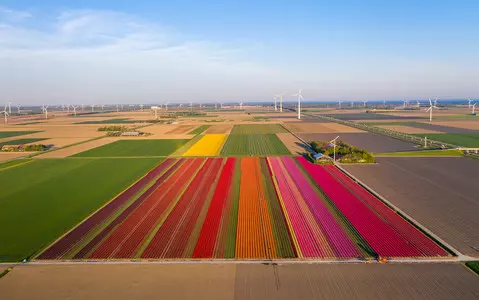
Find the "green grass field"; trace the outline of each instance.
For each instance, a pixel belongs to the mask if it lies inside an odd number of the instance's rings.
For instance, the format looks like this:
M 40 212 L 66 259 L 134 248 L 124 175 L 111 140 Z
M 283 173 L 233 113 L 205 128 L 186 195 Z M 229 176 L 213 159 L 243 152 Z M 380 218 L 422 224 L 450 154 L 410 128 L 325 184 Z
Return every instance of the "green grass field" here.
M 190 140 L 180 139 L 163 140 L 159 139 L 160 140 L 120 140 L 106 145 L 73 155 L 73 157 L 129 157 L 152 156 L 167 156 L 179 149 Z
M 233 135 L 237 135 L 244 134 L 242 135 L 257 134 L 268 134 L 283 133 L 287 132 L 281 125 L 277 124 L 246 124 L 242 125 L 235 125 L 232 130 L 231 133 Z
M 473 261 L 475 262 L 467 262 L 464 264 L 477 274 L 479 275 L 479 262 L 477 261 Z
M 30 159 L 18 159 L 9 161 L 1 163 L 0 164 L 0 171 L 3 169 L 9 168 L 20 165 L 26 163 L 30 162 L 32 160 Z
M 0 148 L 5 145 L 17 145 L 24 144 L 35 143 L 39 141 L 46 140 L 46 138 L 27 138 L 23 139 L 17 139 L 4 142 L 0 142 Z
M 450 134 L 446 133 L 442 134 L 413 134 L 416 136 L 422 137 L 427 136 L 428 139 L 430 139 L 460 146 L 467 147 L 479 147 L 479 132 L 472 132 L 470 133 L 458 133 Z
M 50 159 L 34 160 L 26 164 L 0 170 L 0 261 L 19 261 L 30 256 L 44 248 L 122 191 L 159 163 L 162 159 L 154 158 L 132 159 L 70 159 Z
M 274 134 L 230 134 L 221 151 L 221 156 L 256 156 L 279 155 L 289 155 L 291 154 L 278 137 Z
M 38 131 L 0 131 L 0 138 L 7 138 L 11 137 L 18 136 L 35 133 L 40 132 Z
M 143 121 L 130 120 L 125 118 L 115 118 L 113 119 L 104 120 L 98 121 L 87 121 L 75 123 L 76 124 L 126 124 L 139 123 Z
M 188 134 L 193 134 L 195 135 L 200 134 L 206 130 L 210 127 L 212 126 L 210 125 L 202 125 L 197 128 L 189 132 Z

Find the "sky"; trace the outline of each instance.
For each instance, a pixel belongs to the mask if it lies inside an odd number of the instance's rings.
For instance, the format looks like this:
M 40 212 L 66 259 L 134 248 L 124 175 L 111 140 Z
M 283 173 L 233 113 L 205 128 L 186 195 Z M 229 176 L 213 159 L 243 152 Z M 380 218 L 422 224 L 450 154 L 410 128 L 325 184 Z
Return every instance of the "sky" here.
M 271 99 L 274 94 L 284 94 L 287 101 L 301 87 L 305 101 L 426 99 L 430 97 L 451 98 L 479 98 L 479 0 L 439 1 L 399 1 L 354 0 L 332 1 L 248 1 L 120 1 L 48 1 L 0 0 L 0 103 L 9 101 L 20 104 L 92 104 L 184 102 L 233 101 L 263 101 Z

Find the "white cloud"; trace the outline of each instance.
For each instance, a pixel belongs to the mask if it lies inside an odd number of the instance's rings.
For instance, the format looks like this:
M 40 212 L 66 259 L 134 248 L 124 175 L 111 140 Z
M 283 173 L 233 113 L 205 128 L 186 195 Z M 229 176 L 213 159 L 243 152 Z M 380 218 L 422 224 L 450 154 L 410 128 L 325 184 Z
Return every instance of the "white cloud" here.
M 127 14 L 98 11 L 65 11 L 49 24 L 53 28 L 47 32 L 17 25 L 0 28 L 0 88 L 5 96 L 17 102 L 41 103 L 47 101 L 51 103 L 72 102 L 101 102 L 105 103 L 130 102 L 152 102 L 160 100 L 177 101 L 202 100 L 226 100 L 257 99 L 258 94 L 270 94 L 268 87 L 280 78 L 278 72 L 264 66 L 242 59 L 242 47 L 226 46 L 214 42 L 201 40 L 186 40 L 177 32 L 159 25 L 145 22 Z

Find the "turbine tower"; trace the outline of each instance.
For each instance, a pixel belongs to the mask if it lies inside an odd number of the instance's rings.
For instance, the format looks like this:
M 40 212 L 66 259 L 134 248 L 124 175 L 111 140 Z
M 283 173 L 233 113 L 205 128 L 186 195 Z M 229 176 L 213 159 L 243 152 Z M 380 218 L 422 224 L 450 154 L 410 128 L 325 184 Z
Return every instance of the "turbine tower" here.
M 74 116 L 76 116 L 76 109 L 80 106 L 75 106 L 73 105 L 71 106 L 73 110 Z
M 431 99 L 429 98 L 430 107 L 426 109 L 426 112 L 429 112 L 430 116 L 430 122 L 432 122 L 432 112 L 434 108 L 436 109 L 440 109 L 437 106 L 433 105 L 433 103 Z
M 42 110 L 45 115 L 45 119 L 48 119 L 48 110 L 47 112 L 48 106 L 42 105 Z
M 341 109 L 342 100 L 338 100 L 338 109 Z
M 469 98 L 468 101 L 468 108 L 471 108 L 472 104 L 473 100 L 472 102 L 472 99 Z
M 11 114 L 11 103 L 13 103 L 9 101 L 8 104 L 8 113 Z
M 366 103 L 369 101 L 365 100 L 364 99 L 363 104 L 364 109 L 366 107 Z
M 4 123 L 6 124 L 8 123 L 8 119 L 9 113 L 7 111 L 8 104 L 6 104 L 4 110 L 0 112 L 0 114 L 4 114 Z
M 297 96 L 298 98 L 297 113 L 298 111 L 298 119 L 301 119 L 301 100 L 305 101 L 304 100 L 304 97 L 303 99 L 301 92 L 302 94 L 302 89 L 299 89 L 298 93 L 291 96 Z
M 276 112 L 277 110 L 277 96 L 275 95 L 273 96 L 274 102 L 274 108 Z
M 21 113 L 20 112 L 21 105 L 17 104 L 19 105 L 16 105 L 17 109 L 17 113 Z
M 471 105 L 472 111 L 472 115 L 475 115 L 475 107 L 477 103 L 475 103 Z

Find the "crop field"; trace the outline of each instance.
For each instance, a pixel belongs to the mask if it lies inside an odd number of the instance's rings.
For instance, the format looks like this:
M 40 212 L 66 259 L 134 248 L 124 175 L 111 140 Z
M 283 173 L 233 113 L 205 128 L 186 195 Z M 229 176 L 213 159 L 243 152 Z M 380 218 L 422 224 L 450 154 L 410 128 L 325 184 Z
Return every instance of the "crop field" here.
M 159 159 L 43 159 L 39 160 L 19 161 L 18 165 L 9 162 L 6 168 L 0 170 L 0 261 L 18 261 L 28 257 L 50 244 L 57 238 L 123 190 L 161 161 Z
M 183 154 L 183 156 L 218 156 L 227 137 L 227 134 L 206 134 L 196 143 Z
M 210 127 L 212 126 L 210 125 L 202 125 L 197 128 L 187 133 L 190 134 L 194 134 L 194 135 L 203 133 L 206 130 Z
M 39 255 L 38 259 L 208 259 L 220 258 L 241 259 L 266 259 L 270 258 L 287 259 L 336 259 L 388 257 L 392 258 L 413 257 L 446 257 L 448 253 L 416 228 L 332 165 L 322 166 L 311 164 L 302 157 L 283 156 L 263 158 L 254 157 L 240 158 L 168 158 L 148 174 Z
M 433 134 L 416 134 L 414 135 L 423 137 L 426 136 L 430 139 L 447 143 L 460 146 L 466 147 L 479 148 L 479 132 L 475 131 L 477 132 L 459 133 Z
M 375 165 L 344 165 L 345 169 L 405 212 L 459 251 L 467 255 L 479 257 L 479 216 L 479 186 L 477 182 L 477 172 L 479 168 L 479 160 L 459 157 L 378 157 Z
M 421 119 L 421 118 L 425 119 L 425 117 L 417 116 L 403 116 L 375 113 L 344 113 L 342 114 L 323 114 L 326 116 L 332 117 L 337 119 L 354 121 L 357 120 L 400 120 Z
M 129 124 L 142 122 L 137 120 L 132 120 L 125 118 L 112 118 L 114 119 L 100 120 L 86 121 L 75 123 L 76 124 Z
M 287 132 L 281 125 L 277 124 L 246 124 L 242 125 L 235 125 L 232 130 L 231 133 L 233 135 L 238 135 L 243 134 L 241 135 L 258 134 L 266 134 L 285 133 Z
M 38 131 L 0 131 L 0 139 L 5 138 L 13 137 L 18 136 L 30 134 L 40 132 Z
M 16 145 L 33 143 L 41 141 L 46 140 L 46 138 L 25 138 L 23 139 L 19 139 L 11 140 L 3 142 L 0 142 L 0 148 L 4 146 L 5 145 Z
M 317 141 L 330 141 L 339 135 L 339 139 L 353 146 L 367 150 L 371 152 L 382 153 L 386 152 L 409 151 L 417 150 L 414 144 L 399 140 L 393 138 L 378 134 L 367 132 L 363 132 L 361 133 L 304 133 L 298 134 L 299 136 L 308 142 Z
M 73 157 L 128 157 L 151 156 L 167 156 L 181 148 L 189 141 L 185 139 L 157 139 L 153 140 L 121 140 L 73 155 Z
M 275 134 L 230 134 L 221 151 L 221 156 L 257 156 L 280 155 L 289 155 L 291 154 L 287 148 Z

